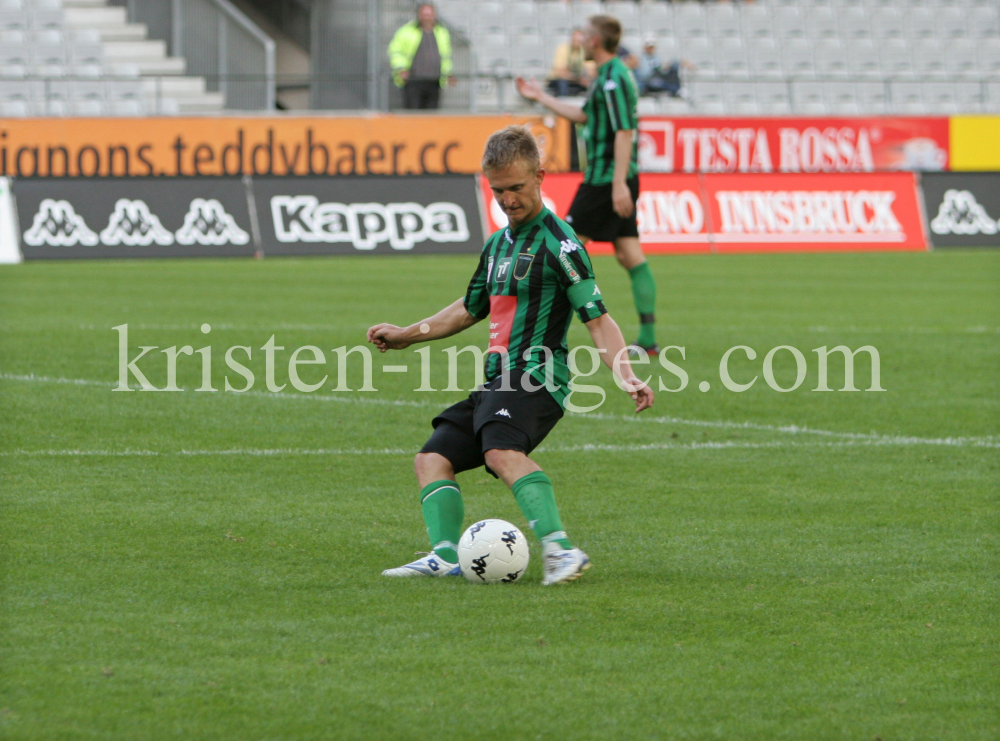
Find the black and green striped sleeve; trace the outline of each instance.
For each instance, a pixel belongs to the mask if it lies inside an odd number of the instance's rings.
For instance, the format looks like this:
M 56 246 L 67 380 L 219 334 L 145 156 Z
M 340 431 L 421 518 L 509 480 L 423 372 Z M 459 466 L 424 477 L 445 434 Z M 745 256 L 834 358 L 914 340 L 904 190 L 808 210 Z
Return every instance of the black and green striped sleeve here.
M 625 68 L 624 71 L 612 70 L 604 87 L 605 102 L 613 131 L 636 129 L 638 125 L 637 116 L 637 102 L 631 73 Z
M 481 253 L 478 265 L 470 281 L 465 298 L 464 305 L 469 314 L 480 320 L 489 315 L 490 309 L 489 291 L 488 287 L 489 273 L 488 256 L 491 252 L 491 245 L 494 239 L 490 238 Z

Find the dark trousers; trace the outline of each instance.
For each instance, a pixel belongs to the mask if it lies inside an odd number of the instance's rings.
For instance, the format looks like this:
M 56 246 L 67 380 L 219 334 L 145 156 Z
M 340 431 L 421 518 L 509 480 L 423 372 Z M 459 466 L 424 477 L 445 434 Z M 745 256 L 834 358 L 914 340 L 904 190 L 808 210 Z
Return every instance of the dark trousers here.
M 439 105 L 440 91 L 440 80 L 407 80 L 403 89 L 405 109 L 437 109 Z

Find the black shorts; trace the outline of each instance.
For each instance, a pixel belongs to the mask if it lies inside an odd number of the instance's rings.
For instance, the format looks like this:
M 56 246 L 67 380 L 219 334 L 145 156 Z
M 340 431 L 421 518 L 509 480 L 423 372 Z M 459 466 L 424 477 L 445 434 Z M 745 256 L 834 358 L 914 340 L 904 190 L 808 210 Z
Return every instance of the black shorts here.
M 542 442 L 563 415 L 563 409 L 544 388 L 528 392 L 521 386 L 522 372 L 511 371 L 509 391 L 498 390 L 503 377 L 495 379 L 481 390 L 473 391 L 468 398 L 442 411 L 432 422 L 435 431 L 420 452 L 425 453 L 437 453 L 448 459 L 456 473 L 485 466 L 485 452 L 492 449 L 519 451 L 528 454 Z M 486 466 L 488 473 L 497 475 Z M 531 384 L 538 385 L 534 379 L 530 379 Z
M 619 237 L 638 237 L 637 218 L 637 209 L 627 218 L 622 218 L 614 211 L 612 199 L 612 185 L 593 185 L 581 182 L 565 220 L 578 234 L 596 241 L 612 242 Z M 639 180 L 637 176 L 626 181 L 635 205 L 639 195 Z

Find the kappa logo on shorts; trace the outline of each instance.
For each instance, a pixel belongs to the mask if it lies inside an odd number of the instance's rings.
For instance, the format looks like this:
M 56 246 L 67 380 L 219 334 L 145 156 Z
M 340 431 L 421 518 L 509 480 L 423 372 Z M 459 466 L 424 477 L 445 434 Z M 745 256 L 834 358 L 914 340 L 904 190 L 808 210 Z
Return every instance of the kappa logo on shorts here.
M 501 409 L 495 413 L 495 416 L 499 415 L 500 416 L 504 416 L 511 419 L 511 415 L 506 408 L 503 408 Z

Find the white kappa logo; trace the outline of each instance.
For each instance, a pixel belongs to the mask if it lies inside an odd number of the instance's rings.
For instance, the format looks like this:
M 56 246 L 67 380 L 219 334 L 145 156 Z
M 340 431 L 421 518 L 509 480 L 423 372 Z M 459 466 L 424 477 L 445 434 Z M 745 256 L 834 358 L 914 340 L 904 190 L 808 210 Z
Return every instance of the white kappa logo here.
M 933 233 L 944 235 L 950 234 L 965 235 L 986 234 L 991 235 L 999 233 L 998 222 L 993 219 L 970 191 L 966 190 L 949 189 L 945 193 L 937 215 L 930 223 Z
M 78 244 L 93 246 L 98 244 L 99 238 L 86 224 L 83 218 L 76 213 L 71 203 L 65 200 L 43 199 L 32 225 L 23 235 L 24 243 L 33 246 L 73 246 Z
M 580 245 L 572 241 L 567 239 L 560 242 L 560 250 L 563 254 L 567 254 L 576 251 L 580 249 Z
M 495 413 L 495 416 L 499 415 L 500 416 L 504 416 L 511 419 L 511 415 L 506 408 L 503 408 L 501 409 Z
M 222 245 L 226 244 L 243 245 L 248 243 L 250 238 L 247 232 L 240 228 L 233 217 L 229 214 L 217 199 L 194 198 L 191 203 L 182 227 L 176 233 L 176 242 L 183 245 Z
M 152 213 L 145 201 L 122 198 L 116 202 L 114 213 L 109 218 L 108 226 L 100 233 L 101 241 L 107 245 L 149 246 L 155 243 L 162 246 L 172 245 L 174 241 L 174 234 L 163 227 L 158 217 Z

